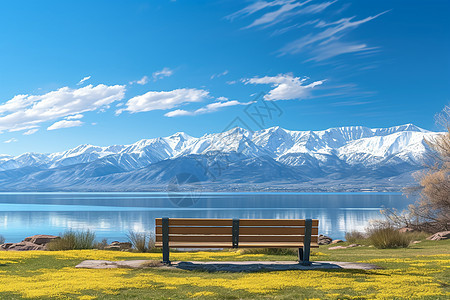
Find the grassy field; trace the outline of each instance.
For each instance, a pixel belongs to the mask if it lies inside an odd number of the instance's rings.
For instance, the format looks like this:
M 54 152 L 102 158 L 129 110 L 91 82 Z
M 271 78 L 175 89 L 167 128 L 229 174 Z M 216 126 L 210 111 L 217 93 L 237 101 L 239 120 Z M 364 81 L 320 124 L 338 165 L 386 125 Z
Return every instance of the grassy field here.
M 142 270 L 116 269 L 93 270 L 89 269 L 74 269 L 75 264 L 87 259 L 117 260 L 138 259 L 161 259 L 161 253 L 131 253 L 94 250 L 60 251 L 0 252 L 0 299 L 38 298 L 101 299 L 182 299 L 190 298 L 221 299 L 244 299 L 265 298 L 288 299 L 397 299 L 401 298 L 424 299 L 450 299 L 450 240 L 445 241 L 424 241 L 407 249 L 395 249 L 383 250 L 367 247 L 360 247 L 341 250 L 327 250 L 328 246 L 321 246 L 311 260 L 326 260 L 374 263 L 386 269 L 363 271 L 359 270 L 295 271 L 245 273 L 213 273 L 176 270 L 146 269 Z M 171 260 L 225 261 L 230 260 L 295 260 L 295 256 L 273 256 L 261 254 L 244 254 L 228 251 L 210 252 L 171 253 Z

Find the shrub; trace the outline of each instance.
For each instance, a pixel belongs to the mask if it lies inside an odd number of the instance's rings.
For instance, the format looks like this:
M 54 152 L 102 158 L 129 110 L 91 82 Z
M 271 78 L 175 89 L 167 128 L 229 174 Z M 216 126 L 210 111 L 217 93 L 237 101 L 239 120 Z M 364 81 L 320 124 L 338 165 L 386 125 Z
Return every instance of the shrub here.
M 404 248 L 408 247 L 412 240 L 410 235 L 405 233 L 401 233 L 396 229 L 387 225 L 386 227 L 376 227 L 369 230 L 369 234 L 368 238 L 371 244 L 377 248 L 381 249 L 394 248 L 400 248 L 400 247 Z
M 352 244 L 363 244 L 367 239 L 364 233 L 357 231 L 352 231 L 347 233 L 346 232 L 345 237 L 346 241 Z
M 3 235 L 0 235 L 0 244 L 4 244 L 5 243 L 5 239 Z
M 127 236 L 129 240 L 133 246 L 133 248 L 139 252 L 147 252 L 152 251 L 155 247 L 155 241 L 154 234 L 150 233 L 151 234 L 145 233 L 139 233 L 131 231 L 130 231 L 128 235 Z
M 94 247 L 95 233 L 91 232 L 90 230 L 84 231 L 75 232 L 75 231 L 70 230 L 60 234 L 60 238 L 52 241 L 47 245 L 47 249 L 55 251 L 58 250 L 72 250 L 91 249 Z
M 108 246 L 107 239 L 105 238 L 100 242 L 98 242 L 94 244 L 94 248 L 99 250 L 103 250 Z

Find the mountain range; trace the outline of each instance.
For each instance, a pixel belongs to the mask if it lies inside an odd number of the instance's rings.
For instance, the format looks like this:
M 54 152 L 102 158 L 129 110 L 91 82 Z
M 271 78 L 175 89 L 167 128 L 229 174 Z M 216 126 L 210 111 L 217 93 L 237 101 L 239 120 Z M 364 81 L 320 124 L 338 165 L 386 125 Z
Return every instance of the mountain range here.
M 166 191 L 173 192 L 193 190 L 220 191 L 381 191 L 397 191 L 406 186 L 415 184 L 411 174 L 422 169 L 431 152 L 426 140 L 432 140 L 438 133 L 425 130 L 411 124 L 392 127 L 372 129 L 360 126 L 338 127 L 320 131 L 292 131 L 277 127 L 256 131 L 250 131 L 237 127 L 225 132 L 208 134 L 198 138 L 180 132 L 167 137 L 140 140 L 134 144 L 106 146 L 82 145 L 66 151 L 48 154 L 26 153 L 18 156 L 0 155 L 0 191 Z

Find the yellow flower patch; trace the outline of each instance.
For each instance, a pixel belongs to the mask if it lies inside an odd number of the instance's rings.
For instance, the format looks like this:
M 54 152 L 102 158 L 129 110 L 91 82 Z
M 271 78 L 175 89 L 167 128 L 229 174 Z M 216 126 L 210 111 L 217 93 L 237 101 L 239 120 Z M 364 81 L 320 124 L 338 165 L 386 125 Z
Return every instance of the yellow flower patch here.
M 401 263 L 398 268 L 364 271 L 338 270 L 281 271 L 277 272 L 263 272 L 243 274 L 214 273 L 147 269 L 140 271 L 125 269 L 74 269 L 75 264 L 79 261 L 88 259 L 103 260 L 145 259 L 161 260 L 161 253 L 133 253 L 106 251 L 83 250 L 81 251 L 56 251 L 0 252 L 0 261 L 7 269 L 9 264 L 25 267 L 28 259 L 43 258 L 68 261 L 65 267 L 33 269 L 19 272 L 8 272 L 0 269 L 0 292 L 17 294 L 25 298 L 48 297 L 62 298 L 75 296 L 80 299 L 93 299 L 97 297 L 83 294 L 93 291 L 109 295 L 119 295 L 123 289 L 139 289 L 164 290 L 185 291 L 185 298 L 220 297 L 220 293 L 212 292 L 217 288 L 244 295 L 252 294 L 256 297 L 261 296 L 272 296 L 290 289 L 298 288 L 317 291 L 329 298 L 351 298 L 355 296 L 371 299 L 415 298 L 431 297 L 442 298 L 450 297 L 450 293 L 445 291 L 433 276 L 449 269 L 450 255 L 423 255 L 412 258 L 393 258 L 373 259 L 365 261 L 371 263 Z M 264 254 L 252 254 L 240 255 L 237 251 L 213 252 L 173 253 L 172 260 L 232 260 L 241 259 L 252 260 L 264 257 Z

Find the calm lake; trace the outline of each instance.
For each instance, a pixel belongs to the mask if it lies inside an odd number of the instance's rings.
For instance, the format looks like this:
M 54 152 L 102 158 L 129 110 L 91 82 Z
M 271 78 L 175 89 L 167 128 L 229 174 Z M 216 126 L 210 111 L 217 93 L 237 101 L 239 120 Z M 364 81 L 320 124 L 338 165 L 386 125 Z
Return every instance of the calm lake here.
M 17 242 L 28 236 L 36 234 L 58 234 L 69 229 L 78 230 L 89 229 L 95 232 L 98 240 L 105 238 L 110 242 L 116 240 L 125 241 L 127 233 L 131 230 L 139 232 L 146 231 L 151 232 L 154 228 L 154 219 L 158 217 L 244 218 L 315 218 L 319 219 L 319 232 L 335 239 L 344 237 L 346 231 L 363 230 L 367 225 L 369 220 L 382 218 L 379 211 L 384 207 L 402 210 L 415 200 L 398 193 L 198 193 L 192 194 L 168 193 L 0 193 L 0 234 L 4 236 L 7 242 Z

